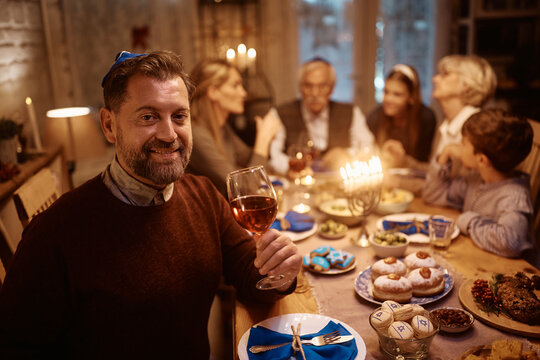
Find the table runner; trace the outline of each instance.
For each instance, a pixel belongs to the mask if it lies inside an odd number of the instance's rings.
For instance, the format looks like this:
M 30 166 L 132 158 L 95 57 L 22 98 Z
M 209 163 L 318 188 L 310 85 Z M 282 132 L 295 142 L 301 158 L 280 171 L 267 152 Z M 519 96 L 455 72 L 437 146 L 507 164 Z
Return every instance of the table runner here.
M 320 246 L 331 246 L 354 254 L 357 258 L 356 268 L 347 273 L 336 275 L 320 275 L 304 270 L 305 277 L 307 278 L 319 308 L 319 313 L 336 319 L 345 322 L 359 332 L 366 344 L 367 350 L 367 359 L 386 359 L 379 348 L 377 335 L 370 325 L 368 318 L 372 311 L 379 306 L 367 301 L 356 294 L 354 284 L 358 274 L 378 260 L 371 248 L 361 248 L 351 244 L 348 236 L 339 240 L 325 240 L 317 236 L 313 236 L 308 239 L 296 243 L 301 253 L 305 254 Z M 430 349 L 430 359 L 455 359 L 473 346 L 490 344 L 495 340 L 504 338 L 513 339 L 518 339 L 532 347 L 527 339 L 488 326 L 476 319 L 473 327 L 464 333 L 458 334 L 448 334 L 440 332 L 434 339 Z M 435 255 L 437 262 L 442 266 L 448 269 L 454 280 L 454 288 L 443 298 L 435 302 L 424 306 L 428 310 L 446 306 L 462 307 L 459 300 L 458 293 L 460 287 L 467 279 L 459 273 L 442 257 Z M 428 245 L 410 244 L 405 255 L 421 250 L 430 251 Z M 355 233 L 354 228 L 350 233 Z

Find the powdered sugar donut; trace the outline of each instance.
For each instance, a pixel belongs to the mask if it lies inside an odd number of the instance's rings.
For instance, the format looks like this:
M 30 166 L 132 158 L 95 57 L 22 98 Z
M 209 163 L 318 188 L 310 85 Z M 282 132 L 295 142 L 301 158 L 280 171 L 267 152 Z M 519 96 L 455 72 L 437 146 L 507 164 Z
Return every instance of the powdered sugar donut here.
M 438 265 L 433 257 L 429 253 L 422 251 L 418 251 L 418 252 L 407 255 L 404 260 L 405 264 L 409 270 L 409 271 L 417 268 L 426 267 L 430 268 L 437 267 Z
M 407 275 L 407 269 L 404 263 L 394 257 L 387 257 L 387 258 L 379 260 L 372 265 L 371 270 L 371 276 L 373 280 L 380 276 L 384 275 L 395 274 L 402 276 Z
M 391 274 L 378 277 L 373 284 L 373 298 L 380 300 L 391 300 L 403 303 L 408 302 L 412 296 L 412 286 L 410 281 L 405 277 L 395 274 Z
M 410 281 L 412 285 L 413 291 L 413 296 L 431 296 L 439 293 L 443 291 L 445 286 L 444 279 L 444 275 L 442 271 L 436 268 L 422 267 L 411 271 L 407 277 Z

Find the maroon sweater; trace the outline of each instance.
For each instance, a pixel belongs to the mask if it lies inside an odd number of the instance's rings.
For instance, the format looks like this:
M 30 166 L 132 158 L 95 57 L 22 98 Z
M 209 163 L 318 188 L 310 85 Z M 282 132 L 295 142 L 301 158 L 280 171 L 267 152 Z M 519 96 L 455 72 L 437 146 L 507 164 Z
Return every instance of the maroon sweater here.
M 275 292 L 257 291 L 254 284 L 261 277 L 253 266 L 255 250 L 253 241 L 232 217 L 228 204 L 207 179 L 187 175 L 175 184 L 173 197 L 165 204 L 153 207 L 139 207 L 126 204 L 114 197 L 98 177 L 61 197 L 45 212 L 36 217 L 24 232 L 0 293 L 0 358 L 115 358 L 166 358 L 209 359 L 207 328 L 210 307 L 221 276 L 236 287 L 240 297 L 260 301 L 274 301 L 279 295 Z

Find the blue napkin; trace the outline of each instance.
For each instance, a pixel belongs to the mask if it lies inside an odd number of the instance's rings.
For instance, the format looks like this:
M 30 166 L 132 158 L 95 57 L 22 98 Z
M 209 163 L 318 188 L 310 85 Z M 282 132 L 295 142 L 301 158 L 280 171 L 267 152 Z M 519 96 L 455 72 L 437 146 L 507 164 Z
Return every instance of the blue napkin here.
M 284 185 L 283 181 L 279 180 L 275 180 L 271 182 L 273 186 L 284 186 Z
M 302 232 L 307 231 L 313 228 L 314 223 L 314 219 L 310 215 L 304 214 L 299 213 L 294 211 L 290 211 L 285 215 L 284 219 L 288 221 L 290 225 L 290 227 L 286 229 L 282 229 L 281 223 L 279 219 L 276 219 L 270 228 L 280 230 L 284 230 L 294 232 Z
M 289 359 L 296 352 L 292 348 L 292 335 L 280 333 L 261 326 L 251 328 L 247 348 L 248 356 L 250 360 L 270 360 Z M 329 359 L 344 360 L 354 359 L 358 352 L 355 340 L 351 341 L 339 344 L 319 346 L 303 345 L 303 349 L 307 360 L 327 360 Z M 317 333 L 301 335 L 300 339 L 310 339 L 316 336 L 329 333 L 339 329 L 341 335 L 350 335 L 349 331 L 339 323 L 329 321 L 327 325 Z M 256 345 L 269 345 L 285 343 L 290 342 L 291 344 L 278 348 L 260 353 L 254 354 L 249 351 L 250 347 Z M 297 353 L 296 358 L 301 360 L 301 354 Z
M 417 226 L 412 226 L 407 229 L 398 229 L 398 231 L 403 233 L 409 235 L 420 233 L 427 235 L 429 235 L 428 224 L 428 220 L 421 222 L 424 226 L 417 230 Z M 386 230 L 390 230 L 396 227 L 400 226 L 411 225 L 415 223 L 412 221 L 399 221 L 383 220 L 382 224 L 385 231 Z

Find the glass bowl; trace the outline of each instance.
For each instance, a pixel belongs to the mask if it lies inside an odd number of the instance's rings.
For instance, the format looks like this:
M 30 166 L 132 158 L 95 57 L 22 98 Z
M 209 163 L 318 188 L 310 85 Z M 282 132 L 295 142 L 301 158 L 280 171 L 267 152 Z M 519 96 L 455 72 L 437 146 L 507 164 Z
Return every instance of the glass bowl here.
M 370 314 L 369 321 L 371 326 L 378 336 L 380 348 L 387 359 L 403 360 L 424 359 L 428 357 L 429 349 L 432 341 L 439 331 L 439 323 L 438 318 L 433 315 L 428 311 L 424 310 L 422 315 L 429 319 L 432 322 L 434 330 L 431 334 L 423 338 L 401 339 L 397 339 L 389 336 L 386 329 L 380 329 L 380 330 L 373 326 Z M 379 306 L 372 314 L 382 309 Z

